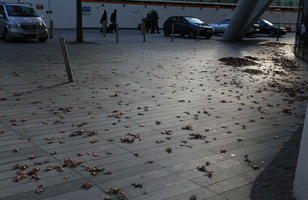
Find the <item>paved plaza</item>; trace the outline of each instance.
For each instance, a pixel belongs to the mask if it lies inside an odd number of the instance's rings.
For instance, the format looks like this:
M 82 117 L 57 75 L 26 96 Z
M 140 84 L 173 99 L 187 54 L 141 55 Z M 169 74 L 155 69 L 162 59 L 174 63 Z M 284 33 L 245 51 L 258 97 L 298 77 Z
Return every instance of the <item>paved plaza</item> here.
M 268 169 L 286 143 L 293 137 L 300 138 L 308 96 L 308 67 L 293 55 L 294 34 L 290 33 L 277 44 L 275 38 L 261 37 L 246 38 L 243 42 L 225 43 L 220 41 L 221 37 L 215 35 L 211 40 L 202 39 L 198 41 L 186 38 L 175 37 L 174 42 L 162 35 L 147 35 L 146 43 L 142 42 L 142 36 L 137 30 L 120 30 L 120 42 L 116 44 L 115 35 L 108 34 L 106 38 L 96 30 L 85 30 L 85 44 L 74 44 L 75 33 L 69 30 L 55 32 L 56 38 L 45 43 L 18 41 L 7 43 L 0 39 L 0 200 L 7 200 L 125 200 L 236 200 L 263 199 L 251 194 L 256 186 L 261 194 L 263 188 L 255 185 L 261 174 Z M 67 41 L 74 79 L 74 83 L 68 83 L 58 38 L 63 35 Z M 221 61 L 242 58 L 250 63 L 241 65 L 241 60 L 230 65 Z M 284 200 L 278 197 L 276 190 L 267 199 Z M 278 159 L 295 163 L 289 155 Z M 289 177 L 284 171 L 279 176 Z

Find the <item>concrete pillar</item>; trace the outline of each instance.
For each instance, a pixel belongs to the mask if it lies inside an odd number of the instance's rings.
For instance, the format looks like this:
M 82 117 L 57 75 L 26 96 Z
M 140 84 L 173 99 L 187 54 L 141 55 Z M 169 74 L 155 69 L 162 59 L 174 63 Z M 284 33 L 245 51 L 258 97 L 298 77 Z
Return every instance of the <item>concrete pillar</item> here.
M 254 11 L 251 15 L 250 19 L 248 20 L 246 25 L 242 32 L 240 34 L 241 38 L 245 37 L 246 34 L 253 25 L 253 24 L 257 22 L 257 21 L 269 6 L 272 2 L 274 0 L 259 0 L 254 10 Z
M 258 2 L 258 0 L 240 0 L 235 10 L 231 21 L 223 37 L 223 40 L 226 41 L 232 41 L 241 40 L 241 31 L 246 25 L 251 16 L 255 9 Z
M 306 118 L 305 121 L 304 128 L 301 140 L 300 149 L 298 159 L 297 166 L 294 183 L 293 191 L 294 197 L 298 200 L 307 200 L 308 198 L 308 172 L 307 174 L 308 166 L 308 104 L 307 106 Z

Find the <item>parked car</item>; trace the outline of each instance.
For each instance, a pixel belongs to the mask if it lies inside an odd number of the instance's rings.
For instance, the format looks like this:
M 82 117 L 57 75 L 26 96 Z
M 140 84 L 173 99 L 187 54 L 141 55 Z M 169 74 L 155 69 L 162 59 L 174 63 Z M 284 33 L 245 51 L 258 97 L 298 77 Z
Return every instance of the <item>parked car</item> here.
M 284 35 L 288 32 L 287 31 L 286 28 L 282 27 L 279 27 L 274 25 L 270 22 L 266 20 L 258 20 L 257 22 L 259 26 L 260 31 L 259 33 L 263 34 L 267 34 L 271 37 L 277 37 L 279 31 L 279 36 Z
M 201 20 L 194 17 L 178 16 L 171 16 L 173 17 L 169 17 L 165 23 L 163 28 L 165 36 L 170 36 L 172 33 L 172 25 L 174 22 L 174 34 L 179 34 L 183 37 L 187 35 L 191 38 L 196 38 L 197 36 L 197 31 L 199 26 L 199 36 L 201 37 L 205 37 L 206 39 L 210 39 L 214 33 L 214 29 L 207 24 Z
M 210 26 L 214 28 L 215 32 L 213 32 L 217 35 L 219 34 L 223 34 L 225 32 L 229 25 L 231 21 L 231 19 L 224 19 L 222 20 L 216 24 L 209 24 Z M 253 25 L 249 30 L 247 34 L 247 35 L 251 35 L 259 32 L 259 25 L 257 24 L 253 24 Z
M 37 33 L 39 36 L 39 42 L 45 42 L 48 38 L 48 32 L 47 27 L 42 17 L 38 15 L 35 9 L 29 4 L 18 4 L 0 3 L 0 37 L 6 38 L 4 40 L 19 39 L 33 39 L 37 38 Z

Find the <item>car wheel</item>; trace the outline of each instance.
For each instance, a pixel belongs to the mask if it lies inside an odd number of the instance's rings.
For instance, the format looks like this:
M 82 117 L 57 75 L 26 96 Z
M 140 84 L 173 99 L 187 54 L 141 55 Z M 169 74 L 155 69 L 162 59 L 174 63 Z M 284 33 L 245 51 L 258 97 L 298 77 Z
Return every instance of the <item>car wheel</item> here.
M 4 37 L 5 41 L 10 41 L 10 39 L 11 39 L 7 30 L 5 30 L 4 33 Z
M 189 33 L 189 37 L 193 39 L 196 39 L 196 33 L 195 35 L 194 31 L 191 30 Z
M 39 42 L 46 42 L 48 38 L 49 37 L 44 37 L 46 38 L 39 38 Z
M 212 35 L 209 35 L 205 36 L 205 39 L 209 39 L 213 36 Z
M 164 31 L 164 35 L 166 36 L 170 36 L 170 32 L 169 31 L 165 26 Z
M 269 35 L 271 37 L 275 37 L 276 35 L 275 31 L 274 30 L 270 30 Z
M 185 34 L 181 34 L 181 37 L 185 37 Z

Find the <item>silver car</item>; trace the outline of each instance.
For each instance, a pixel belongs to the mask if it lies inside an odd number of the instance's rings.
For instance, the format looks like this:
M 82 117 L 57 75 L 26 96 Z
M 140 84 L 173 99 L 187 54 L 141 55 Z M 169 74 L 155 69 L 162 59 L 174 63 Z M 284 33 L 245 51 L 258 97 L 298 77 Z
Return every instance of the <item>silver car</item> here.
M 42 17 L 38 15 L 35 9 L 29 4 L 15 4 L 1 3 L 0 1 L 0 37 L 4 38 L 8 41 L 12 39 L 34 39 L 38 38 L 40 42 L 45 42 L 48 38 L 48 32 L 47 27 Z
M 222 20 L 216 24 L 209 24 L 210 26 L 214 28 L 215 32 L 216 35 L 221 33 L 223 34 L 225 32 L 229 25 L 231 21 L 231 19 L 224 19 Z M 260 31 L 259 29 L 259 25 L 257 24 L 253 24 L 253 25 L 249 30 L 247 34 L 247 36 L 254 34 Z

